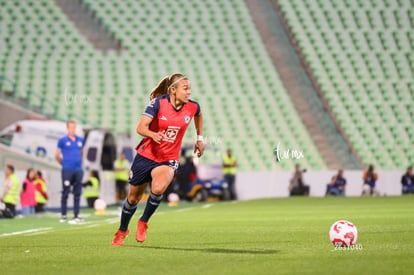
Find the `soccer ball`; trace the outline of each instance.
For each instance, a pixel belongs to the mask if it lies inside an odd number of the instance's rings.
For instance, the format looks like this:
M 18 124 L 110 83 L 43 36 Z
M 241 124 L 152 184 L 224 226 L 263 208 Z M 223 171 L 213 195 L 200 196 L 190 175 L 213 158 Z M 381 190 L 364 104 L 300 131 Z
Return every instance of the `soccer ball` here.
M 332 244 L 336 247 L 352 246 L 353 244 L 354 246 L 357 241 L 358 235 L 358 232 L 356 226 L 352 223 L 348 221 L 344 220 L 339 220 L 334 223 L 331 227 L 329 233 L 330 240 Z
M 96 211 L 101 211 L 105 210 L 107 206 L 106 202 L 102 199 L 96 199 L 94 203 L 94 207 Z
M 168 201 L 170 202 L 177 203 L 179 200 L 180 199 L 178 194 L 174 193 L 170 193 L 168 196 Z
M 179 195 L 175 193 L 170 193 L 168 196 L 169 206 L 177 206 L 180 199 Z

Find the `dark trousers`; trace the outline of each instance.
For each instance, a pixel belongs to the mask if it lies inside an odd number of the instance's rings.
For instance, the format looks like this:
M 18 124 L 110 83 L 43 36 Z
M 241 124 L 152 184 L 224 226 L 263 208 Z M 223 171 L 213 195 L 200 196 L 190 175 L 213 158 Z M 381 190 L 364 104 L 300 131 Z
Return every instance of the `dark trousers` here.
M 127 181 L 121 180 L 116 180 L 116 199 L 122 201 L 126 198 L 127 194 L 127 190 L 126 185 L 127 187 Z
M 83 171 L 71 170 L 62 170 L 62 185 L 61 208 L 61 215 L 66 217 L 67 211 L 67 201 L 71 188 L 74 198 L 74 217 L 77 218 L 79 214 L 80 208 L 80 200 L 82 192 L 82 185 Z
M 291 190 L 290 194 L 291 196 L 298 195 L 308 196 L 310 191 L 309 189 L 310 189 L 308 185 L 302 184 L 304 183 L 300 180 L 299 179 L 297 186 L 296 186 Z
M 94 203 L 97 198 L 98 200 L 98 197 L 88 197 L 87 199 L 86 197 L 87 203 L 89 208 L 94 208 Z
M 14 218 L 16 213 L 15 208 L 17 206 L 13 205 L 15 204 L 5 203 L 5 208 L 4 210 L 0 210 L 0 218 Z
M 38 213 L 46 211 L 44 209 L 45 204 L 43 203 L 37 203 L 37 205 L 35 207 L 35 213 Z
M 237 197 L 235 189 L 235 175 L 233 174 L 225 174 L 224 176 L 224 180 L 228 183 L 229 187 L 230 195 L 231 200 L 236 200 L 237 198 Z

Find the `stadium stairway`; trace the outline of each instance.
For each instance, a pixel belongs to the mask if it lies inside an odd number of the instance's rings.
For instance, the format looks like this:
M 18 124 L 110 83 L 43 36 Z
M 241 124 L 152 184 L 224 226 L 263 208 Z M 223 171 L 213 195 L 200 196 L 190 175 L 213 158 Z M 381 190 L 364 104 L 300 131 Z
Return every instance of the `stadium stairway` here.
M 80 33 L 88 39 L 90 43 L 92 43 L 96 49 L 103 51 L 114 50 L 121 50 L 121 42 L 114 37 L 114 35 L 109 32 L 105 26 L 100 23 L 100 21 L 95 19 L 94 13 L 89 10 L 81 1 L 77 0 L 70 1 L 64 0 L 55 0 L 56 4 L 63 12 L 73 23 L 76 26 Z
M 279 73 L 285 87 L 304 124 L 307 128 L 313 140 L 322 156 L 330 169 L 356 169 L 361 167 L 361 165 L 355 156 L 339 131 L 337 126 L 334 122 L 324 106 L 302 65 L 299 58 L 295 52 L 283 27 L 276 9 L 276 5 L 270 1 L 262 1 L 246 0 L 246 3 L 249 8 L 254 21 L 268 51 Z

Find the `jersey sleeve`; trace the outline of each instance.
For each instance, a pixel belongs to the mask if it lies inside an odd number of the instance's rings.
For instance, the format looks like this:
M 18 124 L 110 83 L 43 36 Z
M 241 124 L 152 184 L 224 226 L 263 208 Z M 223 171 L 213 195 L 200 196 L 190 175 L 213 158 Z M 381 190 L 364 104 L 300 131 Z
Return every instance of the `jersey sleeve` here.
M 158 114 L 160 107 L 160 103 L 158 98 L 154 98 L 156 99 L 151 100 L 149 104 L 147 106 L 143 114 L 144 115 L 149 116 L 147 117 L 154 118 Z
M 195 102 L 197 106 L 197 107 L 196 111 L 195 116 L 199 116 L 201 114 L 201 110 L 200 105 L 196 102 Z
M 63 148 L 63 140 L 61 137 L 58 141 L 57 145 L 57 149 L 58 149 L 62 150 Z

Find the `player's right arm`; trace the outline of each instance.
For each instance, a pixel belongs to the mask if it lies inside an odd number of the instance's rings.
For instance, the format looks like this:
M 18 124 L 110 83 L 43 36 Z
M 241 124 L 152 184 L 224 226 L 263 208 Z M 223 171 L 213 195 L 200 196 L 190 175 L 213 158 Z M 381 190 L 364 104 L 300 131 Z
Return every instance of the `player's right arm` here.
M 62 143 L 64 143 L 62 138 L 60 139 L 59 139 L 57 144 L 57 148 L 55 152 L 55 158 L 57 162 L 61 165 L 62 165 L 62 149 L 64 144 Z
M 157 144 L 160 144 L 164 137 L 164 133 L 162 132 L 155 132 L 149 129 L 150 125 L 152 121 L 157 115 L 160 108 L 160 104 L 158 99 L 156 98 L 152 100 L 151 100 L 149 104 L 147 106 L 137 126 L 136 132 L 141 135 L 145 137 L 153 139 Z
M 55 153 L 55 158 L 57 162 L 61 165 L 62 163 L 61 154 L 61 150 L 59 149 L 57 149 Z
M 142 115 L 140 120 L 137 126 L 136 131 L 139 134 L 145 137 L 147 137 L 153 139 L 156 143 L 160 144 L 162 140 L 164 137 L 164 133 L 162 132 L 155 132 L 150 130 L 149 127 L 153 119 L 150 117 L 146 115 Z

